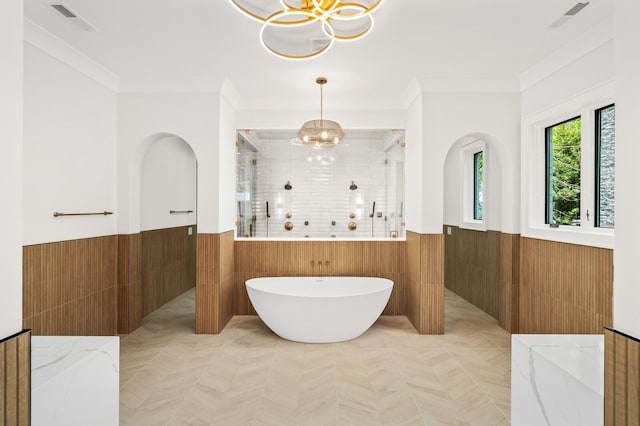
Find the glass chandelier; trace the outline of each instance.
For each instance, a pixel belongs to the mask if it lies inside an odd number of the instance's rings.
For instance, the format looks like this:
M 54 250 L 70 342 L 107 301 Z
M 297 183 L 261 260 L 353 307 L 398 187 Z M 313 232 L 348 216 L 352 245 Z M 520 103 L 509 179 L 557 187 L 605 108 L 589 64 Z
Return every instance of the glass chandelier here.
M 343 129 L 339 123 L 331 120 L 327 120 L 323 118 L 323 86 L 328 80 L 324 77 L 318 77 L 315 82 L 320 85 L 320 119 L 313 120 L 305 122 L 300 129 L 298 139 L 305 145 L 317 149 L 334 147 L 338 145 L 344 136 Z
M 281 58 L 297 60 L 308 59 L 319 56 L 328 51 L 335 41 L 352 41 L 362 38 L 372 30 L 374 21 L 371 13 L 381 5 L 384 0 L 228 0 L 235 8 L 250 18 L 261 23 L 260 38 L 262 44 L 267 51 Z

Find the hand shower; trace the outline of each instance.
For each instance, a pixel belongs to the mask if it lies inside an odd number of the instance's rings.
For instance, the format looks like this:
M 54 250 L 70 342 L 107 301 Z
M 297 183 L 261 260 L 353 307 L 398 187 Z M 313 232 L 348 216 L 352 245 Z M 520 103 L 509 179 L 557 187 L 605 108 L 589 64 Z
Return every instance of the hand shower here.
M 267 239 L 269 236 L 269 221 L 270 217 L 269 208 L 269 203 L 270 202 L 266 201 L 266 229 Z
M 372 239 L 374 236 L 374 225 L 375 207 L 376 203 L 374 200 L 372 207 L 372 211 L 370 215 L 371 221 L 371 227 Z

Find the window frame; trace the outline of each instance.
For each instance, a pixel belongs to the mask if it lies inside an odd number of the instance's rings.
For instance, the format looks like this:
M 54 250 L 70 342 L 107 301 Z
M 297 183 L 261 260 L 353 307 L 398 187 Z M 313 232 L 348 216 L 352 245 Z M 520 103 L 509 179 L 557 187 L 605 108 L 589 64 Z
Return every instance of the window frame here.
M 473 220 L 482 221 L 484 216 L 484 160 L 484 152 L 483 150 L 473 153 Z M 482 169 L 482 183 L 481 181 L 482 189 L 478 192 L 478 157 L 480 154 L 483 162 Z M 478 217 L 478 197 L 480 191 L 481 194 L 483 199 L 481 204 L 480 213 L 480 217 Z
M 612 82 L 607 82 L 581 94 L 556 104 L 542 111 L 524 118 L 522 122 L 522 145 L 521 156 L 522 176 L 521 187 L 522 191 L 521 232 L 524 237 L 606 248 L 613 248 L 614 236 L 614 229 L 595 227 L 593 213 L 595 206 L 594 194 L 595 190 L 595 111 L 614 103 L 614 86 Z M 581 179 L 580 226 L 562 225 L 552 227 L 546 223 L 547 202 L 546 193 L 547 184 L 546 177 L 546 128 L 565 122 L 578 116 L 582 117 L 581 136 Z M 590 217 L 587 221 L 587 211 Z
M 580 141 L 581 159 L 580 165 L 581 199 L 582 201 L 582 184 L 583 140 L 582 128 L 584 120 L 582 120 L 582 115 L 578 115 L 546 127 L 545 127 L 544 132 L 545 144 L 544 142 L 545 156 L 545 225 L 552 225 L 553 214 L 551 214 L 551 197 L 550 190 L 552 186 L 550 168 L 552 148 L 550 150 L 550 139 L 549 137 L 551 129 L 557 126 L 565 124 L 578 119 L 581 119 L 581 137 Z M 580 207 L 580 216 L 582 216 L 582 204 Z
M 487 231 L 487 213 L 489 213 L 487 192 L 488 184 L 488 172 L 489 156 L 486 142 L 481 139 L 475 139 L 460 146 L 460 176 L 462 177 L 461 186 L 461 195 L 460 228 L 482 231 Z M 482 205 L 482 219 L 475 219 L 475 178 L 475 155 L 481 151 L 483 155 L 483 168 L 482 191 L 483 200 Z
M 601 130 L 600 113 L 604 110 L 613 107 L 614 111 L 614 121 L 615 119 L 615 102 L 614 102 L 594 110 L 594 133 L 595 141 L 594 164 L 595 181 L 594 182 L 594 227 L 601 229 L 615 229 L 615 221 L 613 228 L 602 227 L 600 224 L 601 193 L 600 189 L 601 167 L 601 159 L 600 155 L 601 151 Z M 615 191 L 615 180 L 614 182 L 614 193 Z M 614 148 L 615 146 L 615 136 L 614 138 Z

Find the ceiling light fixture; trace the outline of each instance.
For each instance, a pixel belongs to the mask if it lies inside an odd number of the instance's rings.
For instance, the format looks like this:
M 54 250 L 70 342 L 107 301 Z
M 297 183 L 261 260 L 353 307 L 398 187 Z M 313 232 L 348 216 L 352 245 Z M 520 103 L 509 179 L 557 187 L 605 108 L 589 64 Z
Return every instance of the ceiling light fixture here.
M 316 82 L 320 87 L 320 119 L 308 121 L 303 124 L 299 131 L 298 138 L 304 145 L 317 149 L 334 147 L 338 145 L 344 136 L 344 131 L 339 123 L 331 120 L 325 120 L 323 117 L 323 86 L 328 80 L 324 77 L 317 77 Z
M 260 40 L 267 51 L 281 58 L 296 60 L 303 60 L 319 56 L 328 51 L 335 41 L 352 41 L 362 38 L 372 30 L 374 21 L 371 14 L 382 4 L 384 0 L 229 0 L 234 7 L 250 18 L 261 23 Z

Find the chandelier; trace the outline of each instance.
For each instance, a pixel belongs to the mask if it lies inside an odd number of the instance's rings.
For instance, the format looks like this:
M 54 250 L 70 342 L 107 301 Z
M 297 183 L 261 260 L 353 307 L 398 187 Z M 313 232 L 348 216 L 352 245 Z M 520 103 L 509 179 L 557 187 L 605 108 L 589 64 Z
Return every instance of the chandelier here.
M 384 0 L 229 0 L 233 6 L 248 17 L 261 23 L 260 40 L 267 51 L 281 58 L 297 60 L 308 59 L 319 56 L 328 51 L 335 41 L 352 41 L 362 38 L 372 30 L 374 21 L 371 13 L 381 5 Z
M 317 77 L 316 82 L 320 87 L 320 119 L 305 122 L 300 129 L 298 139 L 305 145 L 316 149 L 336 147 L 344 136 L 343 130 L 340 124 L 334 121 L 323 119 L 323 86 L 328 80 L 324 77 Z

